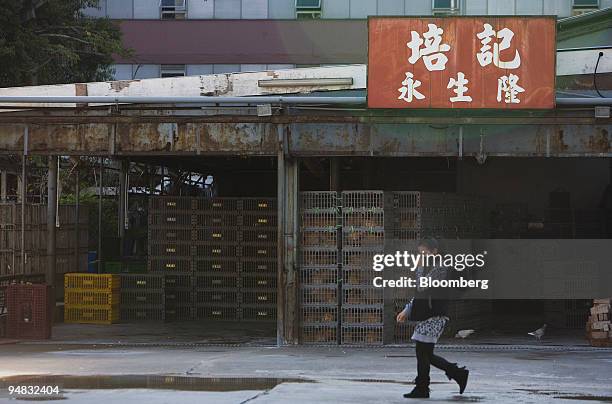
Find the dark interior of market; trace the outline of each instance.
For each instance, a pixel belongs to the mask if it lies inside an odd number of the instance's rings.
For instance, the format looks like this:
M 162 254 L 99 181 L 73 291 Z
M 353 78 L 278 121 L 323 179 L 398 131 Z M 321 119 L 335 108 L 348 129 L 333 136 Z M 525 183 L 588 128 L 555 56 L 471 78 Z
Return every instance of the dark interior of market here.
M 185 231 L 193 235 L 175 244 L 193 248 L 185 255 L 194 265 L 201 260 L 202 277 L 191 281 L 192 305 L 190 315 L 168 308 L 168 299 L 182 296 L 182 288 L 166 295 L 165 322 L 182 327 L 184 332 L 173 337 L 212 342 L 229 341 L 275 343 L 277 288 L 276 281 L 278 228 L 276 224 L 277 168 L 276 158 L 184 157 L 136 157 L 123 161 L 123 168 L 129 165 L 126 228 L 121 229 L 119 188 L 122 163 L 112 159 L 60 158 L 60 204 L 74 205 L 76 173 L 80 173 L 80 203 L 87 213 L 81 212 L 81 226 L 87 229 L 87 249 L 78 248 L 79 263 L 57 268 L 57 285 L 65 272 L 126 273 L 150 273 L 156 262 L 168 258 L 154 246 L 170 243 L 150 239 L 156 229 L 173 235 Z M 299 192 L 306 193 L 330 191 L 381 191 L 385 193 L 413 191 L 478 196 L 484 201 L 482 207 L 485 224 L 473 238 L 526 239 L 609 238 L 612 230 L 609 220 L 612 211 L 611 166 L 609 159 L 570 158 L 566 159 L 492 157 L 481 162 L 471 158 L 368 158 L 347 156 L 335 158 L 304 158 L 299 160 Z M 455 322 L 450 331 L 468 327 L 501 333 L 517 333 L 545 322 L 559 333 L 578 332 L 584 328 L 590 305 L 589 300 L 499 300 L 473 302 L 457 308 Z M 190 218 L 182 227 L 154 226 L 152 207 L 163 205 L 153 200 L 191 198 L 204 215 L 214 215 L 215 200 L 225 201 L 221 219 L 200 229 Z M 214 260 L 207 261 L 216 240 L 207 237 L 225 237 L 234 231 L 245 235 L 254 228 L 254 237 L 268 237 L 264 243 L 240 241 L 241 254 L 224 255 L 232 243 L 223 243 L 222 272 L 236 270 L 237 279 L 205 279 L 205 274 L 216 269 Z M 45 162 L 30 160 L 28 164 L 28 204 L 45 203 Z M 252 224 L 223 223 L 230 210 L 237 209 L 232 203 L 249 204 L 256 204 Z M 19 172 L 9 172 L 5 179 L 4 204 L 18 203 L 20 188 Z M 16 252 L 4 245 L 1 276 L 20 275 L 18 265 L 6 257 Z M 393 327 L 386 334 L 384 343 L 406 343 L 408 330 Z M 342 342 L 340 335 L 316 336 L 312 342 Z M 267 270 L 265 278 L 249 278 L 248 271 L 256 268 Z M 403 300 L 384 305 L 385 312 L 394 311 L 403 306 Z M 7 240 L 15 229 L 7 223 L 2 226 L 3 238 Z M 129 334 L 131 320 L 121 319 L 123 330 Z M 103 164 L 102 195 L 100 199 L 100 160 Z M 332 304 L 341 310 L 343 299 L 337 296 Z M 68 329 L 60 330 L 58 335 L 72 336 Z M 305 297 L 298 285 L 298 301 Z M 100 250 L 102 255 L 92 255 L 87 252 Z M 295 322 L 304 323 L 303 312 Z M 429 234 L 443 239 L 454 236 Z M 332 319 L 341 325 L 337 312 Z M 177 274 L 172 282 L 183 282 Z M 257 256 L 262 250 L 267 259 Z M 339 272 L 334 282 L 341 283 Z M 4 167 L 12 166 L 6 158 Z M 256 251 L 248 258 L 249 249 Z M 323 303 L 317 310 L 326 310 Z

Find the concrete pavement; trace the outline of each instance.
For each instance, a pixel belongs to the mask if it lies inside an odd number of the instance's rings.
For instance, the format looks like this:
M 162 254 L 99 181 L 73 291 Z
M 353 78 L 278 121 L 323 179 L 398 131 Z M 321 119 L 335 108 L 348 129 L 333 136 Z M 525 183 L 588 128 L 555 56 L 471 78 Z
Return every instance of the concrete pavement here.
M 410 381 L 414 379 L 416 362 L 413 350 L 409 348 L 276 347 L 220 346 L 176 346 L 172 347 L 57 344 L 0 344 L 0 401 L 10 399 L 7 386 L 22 383 L 54 383 L 64 387 L 68 402 L 107 403 L 135 402 L 162 403 L 368 403 L 376 402 L 405 403 L 402 394 L 411 389 Z M 612 402 L 612 349 L 544 346 L 483 346 L 443 347 L 437 352 L 449 360 L 468 366 L 471 371 L 469 385 L 464 395 L 458 395 L 457 386 L 447 380 L 441 371 L 432 368 L 432 403 L 448 401 L 534 403 L 559 401 L 563 402 Z M 48 375 L 42 379 L 14 379 L 18 375 Z M 78 376 L 64 380 L 56 375 Z

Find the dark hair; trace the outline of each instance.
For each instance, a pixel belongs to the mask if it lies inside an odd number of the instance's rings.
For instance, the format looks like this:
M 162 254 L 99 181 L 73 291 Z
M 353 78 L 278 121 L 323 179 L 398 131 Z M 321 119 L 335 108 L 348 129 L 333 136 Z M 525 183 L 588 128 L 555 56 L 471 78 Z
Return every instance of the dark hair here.
M 439 250 L 439 243 L 436 239 L 432 238 L 427 238 L 429 239 L 423 239 L 419 240 L 418 246 L 422 246 L 427 248 L 429 251 Z

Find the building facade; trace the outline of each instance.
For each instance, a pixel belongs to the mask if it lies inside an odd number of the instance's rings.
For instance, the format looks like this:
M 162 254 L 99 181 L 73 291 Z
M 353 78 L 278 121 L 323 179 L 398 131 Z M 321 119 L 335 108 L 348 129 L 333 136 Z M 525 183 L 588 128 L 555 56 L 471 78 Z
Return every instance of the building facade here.
M 335 64 L 367 63 L 367 17 L 377 15 L 555 15 L 561 19 L 612 6 L 612 0 L 101 0 L 98 8 L 85 9 L 87 15 L 120 20 L 126 46 L 134 50 L 134 56 L 129 59 L 117 59 L 115 66 L 115 79 L 122 80 L 268 70 Z

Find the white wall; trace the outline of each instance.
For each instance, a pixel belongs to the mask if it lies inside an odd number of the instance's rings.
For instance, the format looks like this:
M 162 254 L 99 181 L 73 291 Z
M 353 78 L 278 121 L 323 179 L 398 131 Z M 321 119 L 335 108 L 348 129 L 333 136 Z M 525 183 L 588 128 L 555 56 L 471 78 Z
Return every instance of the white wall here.
M 218 19 L 239 19 L 241 14 L 241 0 L 215 0 L 214 9 L 214 17 Z
M 195 19 L 267 19 L 295 19 L 295 0 L 187 0 L 188 18 Z M 322 0 L 322 17 L 327 19 L 366 18 L 370 15 L 430 15 L 432 11 L 432 0 Z M 573 0 L 459 0 L 462 15 L 556 15 L 560 17 L 571 16 Z M 83 13 L 95 17 L 104 17 L 123 19 L 159 19 L 159 0 L 100 0 L 101 9 L 86 8 Z M 600 0 L 601 8 L 612 7 L 612 0 Z
M 188 19 L 212 19 L 214 16 L 214 0 L 188 0 L 187 6 L 188 14 Z
M 268 0 L 242 0 L 242 11 L 241 18 L 246 19 L 264 19 L 268 18 Z
M 378 15 L 404 15 L 404 0 L 378 0 Z
M 269 18 L 274 19 L 294 19 L 296 14 L 295 13 L 295 1 L 279 0 L 268 0 L 268 10 Z
M 350 0 L 349 18 L 366 18 L 371 15 L 377 15 L 377 1 L 371 0 Z
M 432 12 L 432 0 L 405 0 L 405 4 L 404 7 L 406 15 L 430 15 Z
M 160 19 L 160 13 L 159 0 L 134 0 L 134 19 Z
M 107 0 L 107 16 L 112 19 L 133 19 L 133 0 Z

